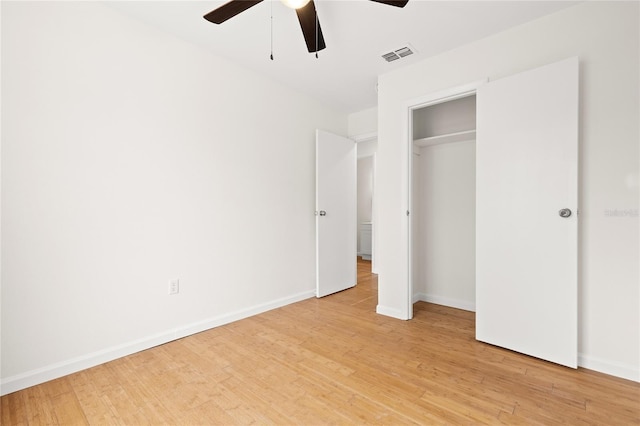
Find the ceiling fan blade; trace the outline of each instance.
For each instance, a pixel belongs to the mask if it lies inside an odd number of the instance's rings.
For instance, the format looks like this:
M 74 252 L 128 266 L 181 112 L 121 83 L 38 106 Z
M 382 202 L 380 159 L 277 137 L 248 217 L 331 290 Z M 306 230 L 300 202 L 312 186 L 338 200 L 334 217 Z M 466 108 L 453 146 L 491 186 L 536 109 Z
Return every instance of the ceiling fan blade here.
M 205 19 L 213 23 L 220 24 L 255 5 L 263 1 L 264 0 L 231 0 L 218 8 L 204 15 Z
M 315 6 L 313 0 L 311 0 L 304 8 L 296 9 L 296 11 L 308 50 L 310 52 L 316 52 L 326 48 L 326 46 L 316 12 Z
M 392 6 L 394 6 L 402 8 L 407 4 L 409 0 L 370 0 L 372 1 Z

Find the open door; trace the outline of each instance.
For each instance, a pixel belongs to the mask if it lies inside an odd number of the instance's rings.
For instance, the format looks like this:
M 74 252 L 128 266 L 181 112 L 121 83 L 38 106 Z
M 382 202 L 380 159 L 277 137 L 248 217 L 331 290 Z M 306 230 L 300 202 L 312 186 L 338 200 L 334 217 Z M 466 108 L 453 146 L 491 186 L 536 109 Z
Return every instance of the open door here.
M 577 208 L 578 102 L 578 58 L 566 60 L 489 83 L 477 90 L 476 247 L 476 339 L 570 367 L 577 368 L 577 236 L 578 214 Z
M 321 297 L 356 286 L 357 272 L 356 266 L 357 254 L 357 162 L 356 143 L 350 139 L 323 131 L 317 130 L 316 135 L 316 296 Z

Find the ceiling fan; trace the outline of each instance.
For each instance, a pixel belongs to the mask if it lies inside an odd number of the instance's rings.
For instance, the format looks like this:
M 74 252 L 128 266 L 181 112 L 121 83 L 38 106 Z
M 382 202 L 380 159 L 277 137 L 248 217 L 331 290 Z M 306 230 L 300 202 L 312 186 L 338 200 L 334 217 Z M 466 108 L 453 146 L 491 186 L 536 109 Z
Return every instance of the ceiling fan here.
M 315 5 L 313 0 L 280 0 L 287 6 L 295 9 L 297 14 L 306 44 L 309 52 L 317 52 L 325 48 L 326 46 L 317 16 Z M 232 0 L 203 16 L 205 19 L 216 24 L 220 24 L 259 3 L 264 0 Z M 402 8 L 407 4 L 409 0 L 370 0 L 375 2 Z

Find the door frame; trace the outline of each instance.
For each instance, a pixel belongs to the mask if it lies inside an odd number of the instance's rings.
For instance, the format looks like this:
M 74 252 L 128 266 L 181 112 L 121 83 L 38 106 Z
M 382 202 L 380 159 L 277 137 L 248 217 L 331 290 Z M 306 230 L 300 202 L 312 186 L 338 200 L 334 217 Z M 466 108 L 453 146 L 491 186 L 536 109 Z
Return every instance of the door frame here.
M 474 95 L 478 88 L 488 83 L 489 79 L 485 78 L 477 81 L 431 93 L 409 100 L 403 106 L 404 111 L 403 118 L 404 139 L 407 146 L 407 171 L 406 182 L 407 186 L 406 197 L 406 214 L 405 228 L 407 239 L 407 280 L 406 285 L 407 293 L 406 308 L 404 317 L 408 320 L 413 318 L 413 282 L 414 278 L 413 269 L 413 236 L 412 215 L 413 175 L 414 171 L 413 162 L 413 115 L 414 111 L 426 107 Z

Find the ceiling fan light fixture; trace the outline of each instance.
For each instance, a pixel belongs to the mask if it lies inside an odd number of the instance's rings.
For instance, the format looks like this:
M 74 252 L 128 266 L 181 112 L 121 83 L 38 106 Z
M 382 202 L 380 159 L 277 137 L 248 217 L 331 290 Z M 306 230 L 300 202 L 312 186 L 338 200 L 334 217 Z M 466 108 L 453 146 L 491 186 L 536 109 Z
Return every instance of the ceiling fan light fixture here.
M 310 0 L 281 0 L 282 3 L 288 7 L 294 9 L 299 9 L 305 6 L 309 3 Z

